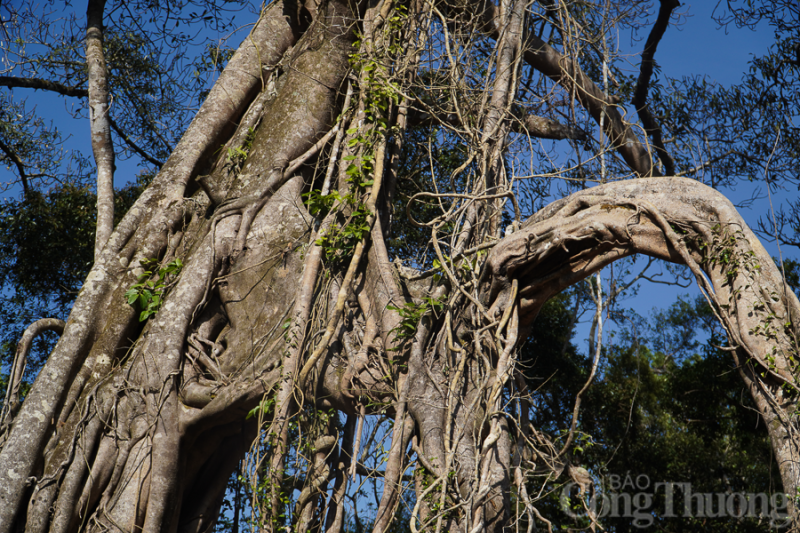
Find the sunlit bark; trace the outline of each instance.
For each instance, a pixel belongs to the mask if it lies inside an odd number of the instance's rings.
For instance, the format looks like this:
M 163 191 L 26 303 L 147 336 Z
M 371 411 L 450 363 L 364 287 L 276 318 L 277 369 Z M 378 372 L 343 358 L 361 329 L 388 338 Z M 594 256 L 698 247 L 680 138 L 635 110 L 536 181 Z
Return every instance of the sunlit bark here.
M 542 520 L 526 485 L 531 457 L 559 472 L 576 475 L 557 448 L 528 423 L 528 394 L 517 364 L 517 349 L 546 300 L 619 258 L 642 254 L 689 266 L 729 334 L 732 355 L 768 427 L 786 492 L 798 489 L 798 440 L 794 409 L 796 341 L 800 307 L 767 254 L 730 203 L 717 192 L 691 180 L 666 177 L 617 182 L 583 190 L 554 203 L 522 222 L 505 156 L 510 136 L 525 131 L 514 103 L 525 64 L 563 86 L 598 122 L 609 102 L 577 64 L 527 32 L 527 3 L 508 0 L 495 9 L 474 9 L 468 22 L 451 29 L 441 9 L 421 2 L 402 9 L 389 0 L 371 6 L 333 0 L 323 5 L 286 0 L 268 6 L 225 70 L 170 159 L 103 246 L 56 347 L 24 401 L 0 453 L 0 531 L 212 531 L 228 479 L 250 449 L 254 515 L 261 530 L 274 531 L 291 520 L 298 531 L 342 531 L 350 474 L 367 471 L 360 461 L 363 416 L 381 414 L 388 419 L 385 469 L 366 474 L 384 477 L 373 532 L 383 533 L 394 523 L 404 489 L 415 490 L 411 531 L 501 532 L 523 515 Z M 399 214 L 392 211 L 410 106 L 425 107 L 426 119 L 461 136 L 466 162 L 411 199 L 440 209 L 430 220 L 409 220 L 408 226 L 429 231 L 435 269 L 424 273 L 390 261 L 388 240 Z M 631 169 L 645 177 L 654 173 L 653 158 L 615 108 L 607 108 L 605 132 Z M 145 268 L 164 269 L 182 262 L 154 316 L 144 317 L 125 297 Z M 477 120 L 459 100 L 463 62 L 455 57 L 474 42 L 482 38 L 490 73 L 468 103 L 486 111 Z M 430 29 L 436 20 L 450 45 L 446 92 L 420 81 L 422 60 Z M 575 125 L 557 129 L 552 121 L 541 127 L 541 137 L 581 138 Z M 307 452 L 305 472 L 291 472 L 286 458 Z M 506 210 L 515 220 L 504 237 L 500 225 Z M 343 414 L 347 421 L 340 435 L 330 412 Z M 297 496 L 292 514 L 285 500 Z M 405 470 L 414 464 L 412 484 Z
M 88 74 L 88 100 L 92 147 L 97 168 L 97 221 L 95 243 L 95 257 L 98 257 L 109 238 L 113 229 L 114 215 L 114 183 L 115 157 L 113 143 L 111 136 L 110 97 L 108 74 L 103 47 L 103 14 L 106 0 L 89 0 L 87 13 L 86 59 Z

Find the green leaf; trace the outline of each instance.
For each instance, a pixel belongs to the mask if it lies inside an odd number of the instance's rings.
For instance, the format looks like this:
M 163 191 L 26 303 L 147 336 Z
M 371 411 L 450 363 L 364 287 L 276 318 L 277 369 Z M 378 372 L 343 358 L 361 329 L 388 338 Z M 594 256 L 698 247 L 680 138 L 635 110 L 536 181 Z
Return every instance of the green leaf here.
M 139 293 L 132 286 L 132 288 L 127 291 L 126 290 L 125 297 L 129 305 L 133 305 L 136 301 L 138 299 Z

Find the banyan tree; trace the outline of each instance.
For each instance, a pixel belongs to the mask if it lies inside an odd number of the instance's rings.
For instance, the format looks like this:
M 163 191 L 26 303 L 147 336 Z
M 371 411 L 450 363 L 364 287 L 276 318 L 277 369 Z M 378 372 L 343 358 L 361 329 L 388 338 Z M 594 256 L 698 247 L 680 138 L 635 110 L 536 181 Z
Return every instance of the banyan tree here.
M 492 532 L 548 526 L 535 479 L 562 475 L 588 489 L 592 477 L 569 462 L 582 400 L 578 394 L 571 423 L 558 441 L 530 423 L 531 394 L 525 373 L 536 373 L 535 362 L 520 366 L 519 349 L 546 301 L 618 260 L 638 254 L 686 266 L 727 333 L 729 355 L 766 426 L 786 494 L 800 490 L 800 441 L 797 418 L 797 336 L 800 332 L 800 306 L 774 261 L 728 199 L 696 175 L 712 161 L 688 171 L 675 125 L 649 103 L 656 49 L 678 2 L 662 0 L 635 77 L 614 81 L 612 28 L 641 19 L 643 6 L 552 1 L 274 0 L 263 8 L 155 178 L 113 228 L 113 152 L 109 106 L 113 106 L 104 50 L 104 19 L 115 12 L 101 0 L 89 0 L 85 38 L 85 87 L 98 180 L 98 227 L 94 263 L 65 323 L 50 319 L 33 323 L 20 343 L 0 423 L 0 533 L 99 531 L 189 532 L 214 530 L 232 473 L 247 485 L 254 529 L 344 532 L 347 502 L 360 475 L 380 478 L 372 531 L 384 533 L 400 521 L 412 531 Z M 47 329 L 61 337 L 27 393 L 19 389 L 30 340 Z M 362 464 L 365 417 L 381 414 L 385 463 L 371 470 Z M 560 198 L 543 207 L 533 193 L 546 189 Z

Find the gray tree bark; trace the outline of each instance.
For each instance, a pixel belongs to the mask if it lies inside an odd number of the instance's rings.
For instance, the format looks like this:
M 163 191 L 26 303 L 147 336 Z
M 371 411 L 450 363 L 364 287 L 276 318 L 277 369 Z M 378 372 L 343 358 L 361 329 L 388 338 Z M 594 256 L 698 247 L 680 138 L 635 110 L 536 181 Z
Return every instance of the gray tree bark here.
M 355 417 L 382 412 L 395 420 L 374 533 L 384 533 L 394 520 L 406 465 L 416 461 L 416 505 L 410 526 L 413 531 L 500 532 L 514 520 L 512 493 L 533 514 L 523 471 L 523 456 L 547 457 L 556 468 L 561 456 L 520 417 L 513 423 L 503 397 L 525 398 L 515 352 L 545 301 L 617 259 L 639 253 L 689 266 L 728 333 L 741 374 L 768 426 L 787 494 L 798 490 L 798 444 L 793 391 L 800 306 L 760 243 L 723 195 L 694 181 L 668 177 L 616 182 L 578 192 L 543 209 L 500 240 L 502 198 L 514 199 L 503 158 L 523 61 L 570 90 L 599 122 L 600 91 L 574 63 L 525 33 L 525 4 L 508 0 L 492 18 L 497 73 L 486 92 L 487 117 L 475 124 L 459 116 L 457 124 L 475 138 L 478 176 L 471 191 L 425 192 L 423 197 L 464 201 L 437 219 L 414 223 L 430 227 L 441 275 L 403 272 L 389 261 L 385 237 L 391 232 L 388 200 L 398 180 L 390 140 L 403 135 L 409 98 L 391 84 L 412 81 L 420 56 L 417 33 L 428 21 L 424 2 L 412 5 L 414 24 L 398 29 L 400 17 L 389 1 L 369 6 L 334 0 L 321 5 L 284 0 L 269 6 L 230 62 L 170 159 L 102 247 L 55 349 L 23 403 L 0 453 L 0 531 L 212 531 L 229 475 L 257 436 L 268 451 L 267 497 L 259 505 L 264 530 L 276 530 L 289 482 L 285 468 L 292 421 L 305 409 L 336 410 L 348 417 L 341 447 L 327 423 L 316 440 L 295 518 L 300 530 L 340 532 L 349 470 L 363 468 L 353 456 Z M 143 322 L 124 296 L 153 258 L 162 269 L 180 259 L 184 266 L 154 316 Z M 634 171 L 651 176 L 653 160 L 619 115 L 610 109 L 605 132 Z M 327 209 L 313 212 L 304 192 L 337 191 Z M 360 223 L 357 239 L 326 245 L 355 220 Z M 448 222 L 461 224 L 451 235 L 451 258 L 441 250 Z M 351 110 L 341 111 L 348 82 L 357 86 Z M 390 79 L 388 50 L 400 57 Z M 328 482 L 334 481 L 325 519 L 324 497 Z
M 108 73 L 103 46 L 104 41 L 103 30 L 103 16 L 106 0 L 90 0 L 87 10 L 86 55 L 88 75 L 88 100 L 92 150 L 97 168 L 97 226 L 95 240 L 95 258 L 99 257 L 113 230 L 114 218 L 114 163 L 115 155 L 111 134 L 110 95 Z

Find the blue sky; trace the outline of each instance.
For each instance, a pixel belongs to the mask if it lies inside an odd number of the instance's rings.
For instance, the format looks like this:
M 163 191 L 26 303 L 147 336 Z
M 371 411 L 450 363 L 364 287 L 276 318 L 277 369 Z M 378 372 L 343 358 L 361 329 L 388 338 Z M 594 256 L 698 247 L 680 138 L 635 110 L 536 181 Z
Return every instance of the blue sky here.
M 726 85 L 737 83 L 753 57 L 764 53 L 773 40 L 772 30 L 765 24 L 756 31 L 747 28 L 741 29 L 732 24 L 721 30 L 712 18 L 712 14 L 723 14 L 715 0 L 683 3 L 676 11 L 679 25 L 669 27 L 659 45 L 656 60 L 665 76 L 676 77 L 703 75 L 712 81 Z M 28 98 L 28 107 L 38 106 L 42 115 L 50 117 L 67 139 L 66 146 L 90 155 L 88 120 L 75 120 L 68 111 L 81 103 L 76 99 L 66 99 L 43 92 L 17 89 L 14 93 L 17 99 Z M 678 294 L 686 290 L 650 285 L 644 288 L 638 298 L 624 305 L 638 308 L 640 314 L 647 314 L 654 301 L 662 307 L 672 302 Z M 623 54 L 629 56 L 631 74 L 638 71 L 638 57 L 650 28 L 649 24 L 636 36 L 620 35 Z M 139 170 L 136 160 L 117 161 L 116 182 L 118 186 L 134 179 Z M 764 189 L 760 188 L 762 199 L 741 212 L 749 222 L 754 225 L 759 216 L 769 211 Z M 735 203 L 750 197 L 758 189 L 758 184 L 744 184 L 731 194 Z M 0 168 L 0 181 L 8 181 L 13 175 Z M 654 2 L 651 8 L 651 24 L 655 17 L 658 3 Z M 770 253 L 777 256 L 778 252 L 774 245 L 765 243 Z M 18 188 L 7 192 L 6 196 L 19 193 Z
M 717 25 L 711 18 L 717 4 L 712 0 L 703 2 L 686 2 L 676 10 L 679 27 L 670 26 L 659 45 L 656 60 L 664 74 L 673 77 L 704 75 L 710 80 L 727 85 L 738 82 L 754 54 L 763 54 L 772 41 L 772 32 L 766 25 L 755 31 L 748 29 L 739 29 L 732 25 L 726 29 L 717 29 Z M 69 111 L 80 106 L 78 99 L 67 99 L 41 91 L 32 91 L 25 89 L 14 89 L 14 94 L 17 100 L 28 97 L 28 108 L 36 104 L 43 116 L 50 117 L 67 139 L 66 147 L 80 150 L 87 155 L 91 154 L 88 132 L 89 126 L 87 120 L 74 120 Z M 622 54 L 629 57 L 631 74 L 638 71 L 638 58 L 649 30 L 649 25 L 634 38 L 628 35 L 621 35 Z M 128 162 L 118 161 L 117 185 L 121 185 L 133 179 L 138 171 L 135 159 Z M 7 181 L 12 175 L 0 169 L 0 181 Z M 656 2 L 651 8 L 653 21 L 657 7 Z M 233 41 L 239 40 L 234 36 Z
M 673 76 L 702 74 L 712 81 L 727 84 L 738 82 L 753 55 L 763 55 L 773 40 L 772 30 L 764 24 L 755 31 L 747 28 L 738 29 L 733 23 L 720 30 L 712 19 L 714 12 L 718 15 L 723 13 L 714 0 L 706 1 L 686 2 L 676 10 L 679 15 L 680 27 L 669 27 L 662 40 L 656 58 L 665 73 Z

